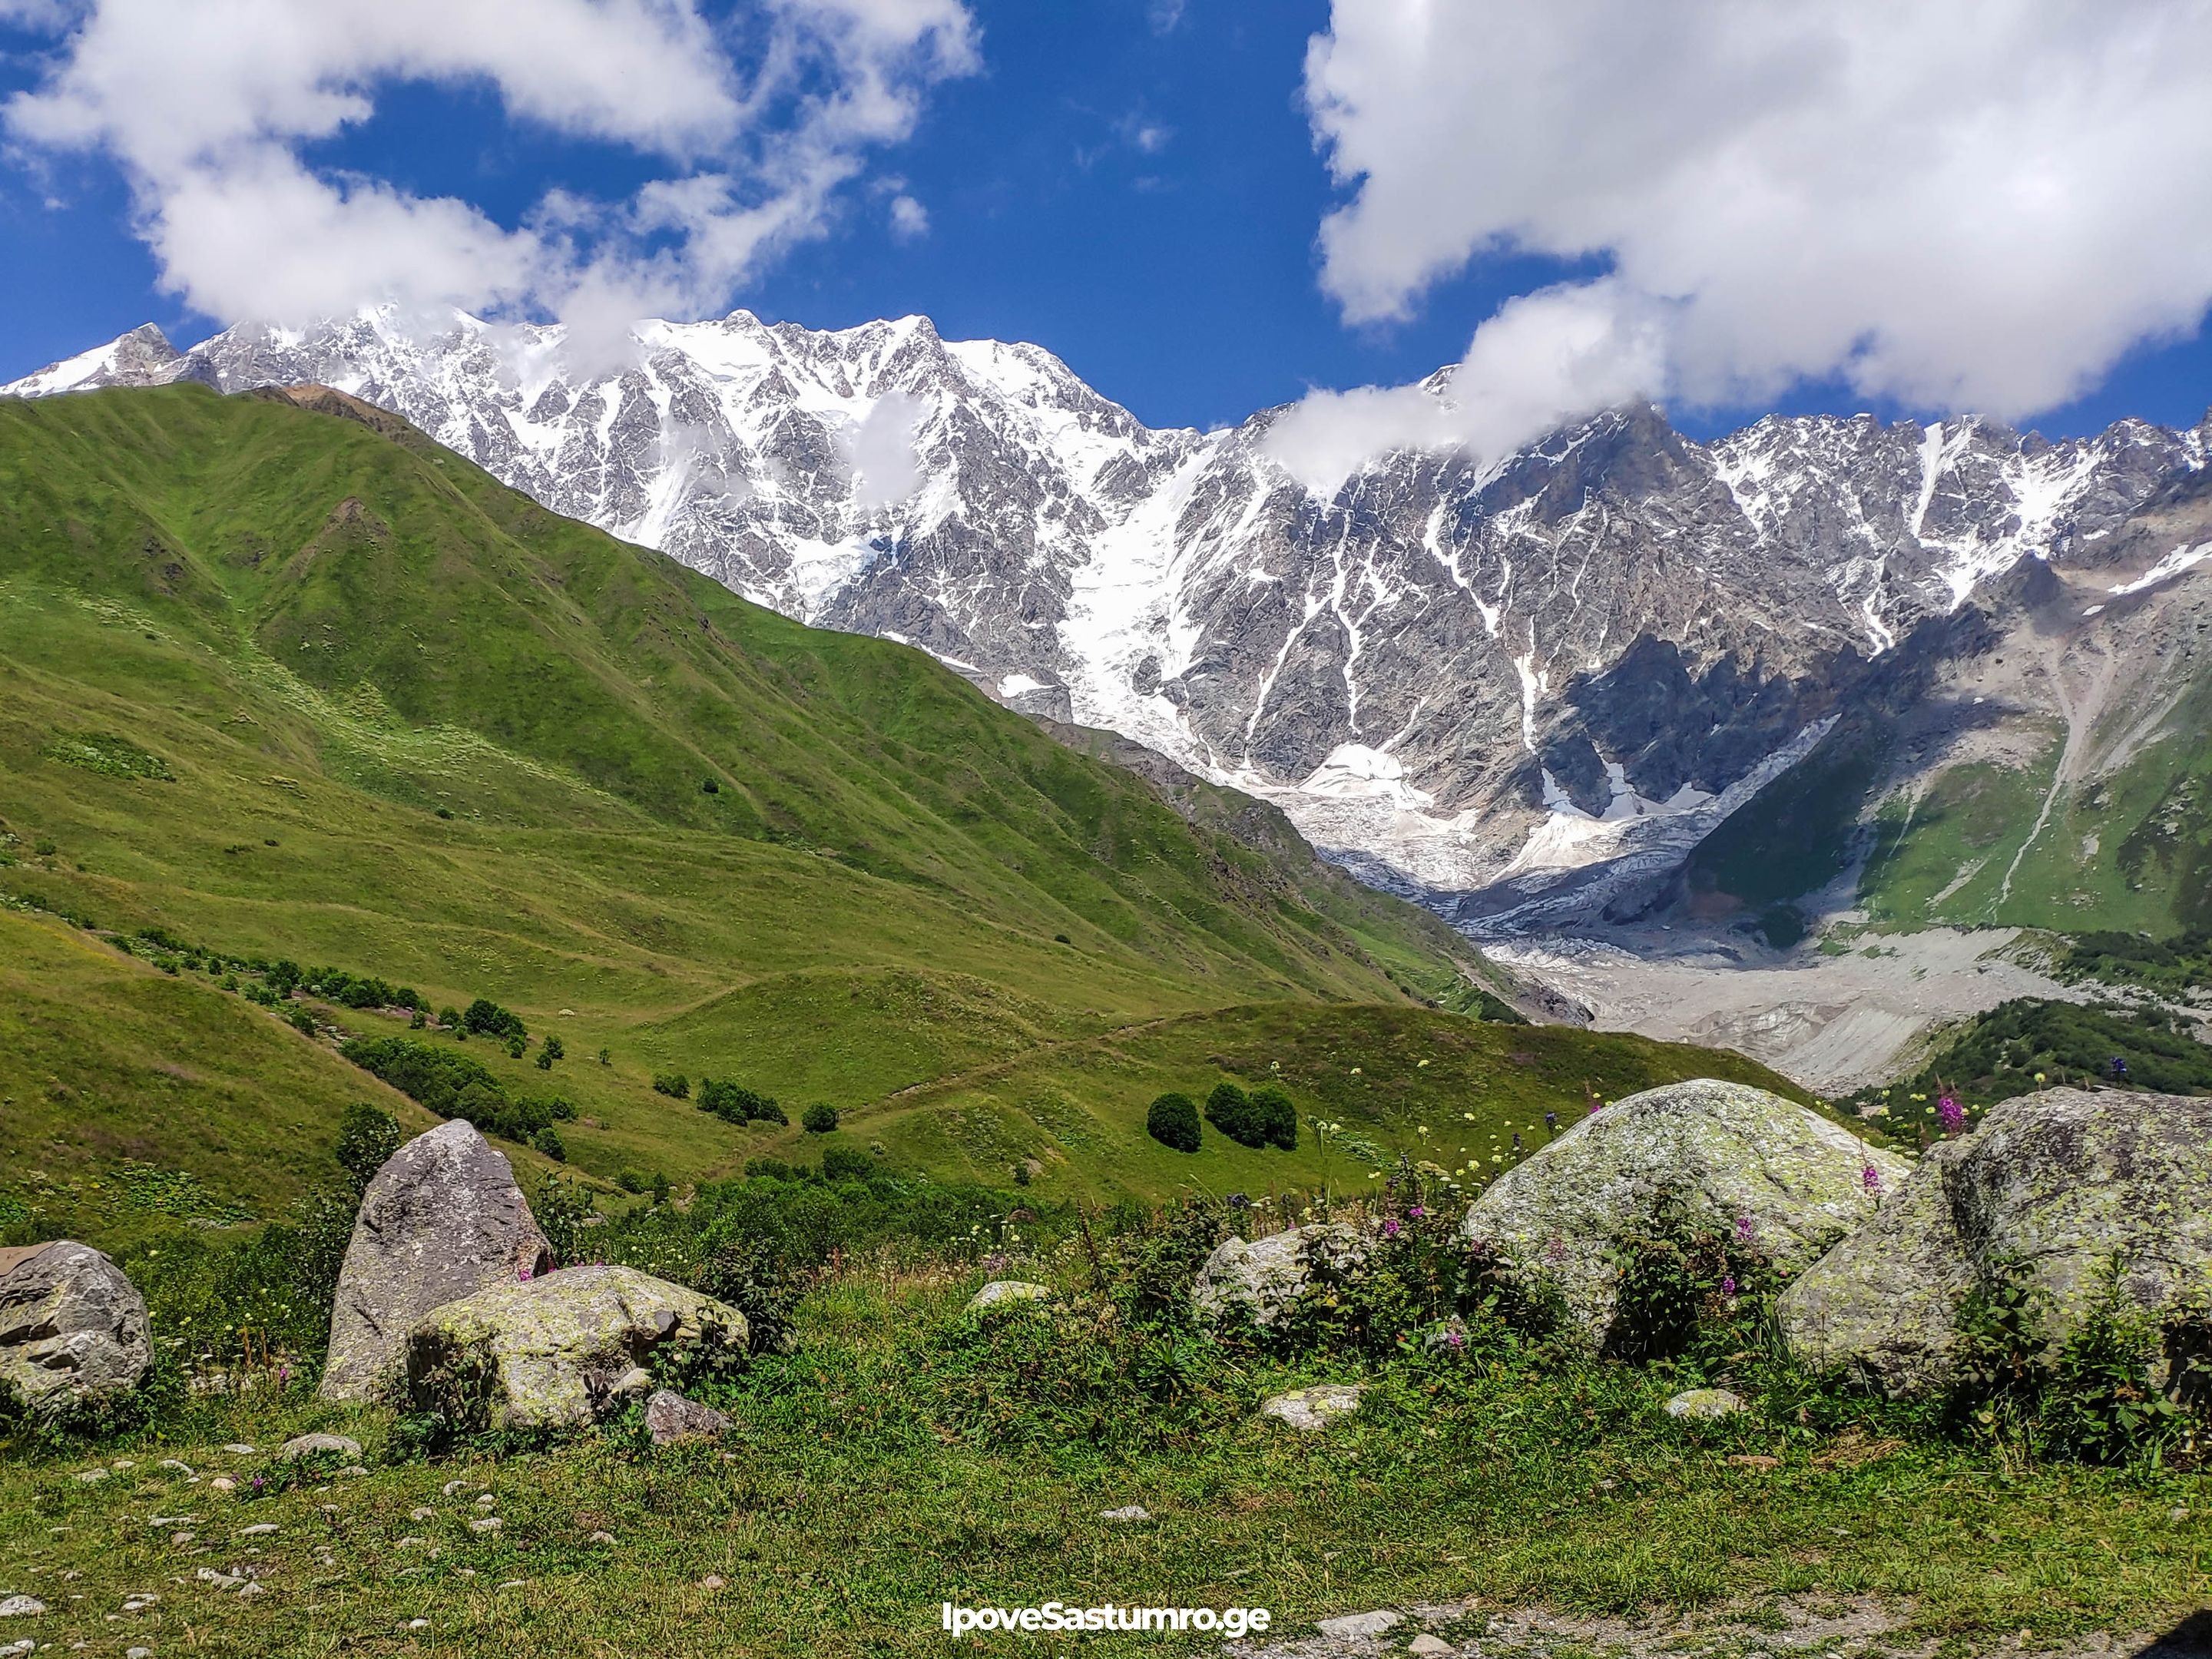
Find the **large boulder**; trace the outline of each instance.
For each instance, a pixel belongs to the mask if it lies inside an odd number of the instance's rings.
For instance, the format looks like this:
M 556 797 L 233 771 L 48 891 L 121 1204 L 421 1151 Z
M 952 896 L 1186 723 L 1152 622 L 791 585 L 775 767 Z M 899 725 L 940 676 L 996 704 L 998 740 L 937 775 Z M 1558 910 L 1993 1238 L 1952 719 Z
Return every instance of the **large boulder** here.
M 1796 1273 L 1875 1212 L 1881 1195 L 1901 1186 L 1911 1166 L 1805 1108 L 1761 1089 L 1711 1079 L 1699 1079 L 1643 1091 L 1583 1120 L 1503 1176 L 1474 1203 L 1462 1226 L 1465 1235 L 1527 1273 L 1547 1279 L 1560 1290 L 1571 1318 L 1594 1349 L 1603 1343 L 1616 1314 L 1617 1250 L 1623 1242 L 1652 1226 L 1669 1195 L 1694 1218 L 1724 1230 L 1748 1229 L 1751 1242 L 1779 1267 Z
M 508 1160 L 468 1123 L 457 1118 L 403 1145 L 369 1181 L 346 1254 L 335 1297 L 321 1395 L 333 1400 L 364 1401 L 380 1392 L 396 1374 L 410 1331 L 431 1310 L 485 1290 L 534 1277 L 552 1267 L 552 1252 L 514 1179 Z
M 2025 1276 L 2041 1336 L 2063 1343 L 2105 1288 L 2114 1261 L 2120 1269 L 2115 1288 L 2125 1304 L 2155 1314 L 2212 1294 L 2212 1099 L 2063 1089 L 2016 1098 L 1993 1107 L 1972 1133 L 1934 1146 L 1898 1194 L 1790 1286 L 1778 1305 L 1784 1340 L 1799 1360 L 1819 1370 L 1843 1370 L 1896 1397 L 1940 1390 L 1951 1382 L 1960 1305 L 1975 1285 L 1994 1284 L 2014 1263 Z
M 141 1382 L 151 1362 L 150 1342 L 145 1303 L 125 1275 L 101 1252 L 71 1240 L 0 1250 L 0 1381 L 10 1385 L 33 1409 L 51 1413 L 87 1399 L 131 1390 Z
M 1261 1328 L 1271 1327 L 1306 1288 L 1316 1266 L 1342 1272 L 1357 1266 L 1366 1255 L 1365 1243 L 1358 1231 L 1342 1223 L 1323 1223 L 1288 1230 L 1250 1241 L 1234 1237 L 1218 1246 L 1203 1266 L 1193 1287 L 1195 1309 L 1203 1319 L 1216 1321 L 1232 1310 L 1240 1310 Z
M 623 1266 L 590 1266 L 564 1269 L 526 1281 L 508 1281 L 441 1307 L 425 1316 L 407 1337 L 404 1393 L 413 1409 L 443 1412 L 470 1426 L 526 1428 L 581 1427 L 604 1414 L 623 1397 L 621 1385 L 657 1351 L 678 1352 L 718 1343 L 741 1349 L 750 1334 L 741 1311 L 696 1291 Z

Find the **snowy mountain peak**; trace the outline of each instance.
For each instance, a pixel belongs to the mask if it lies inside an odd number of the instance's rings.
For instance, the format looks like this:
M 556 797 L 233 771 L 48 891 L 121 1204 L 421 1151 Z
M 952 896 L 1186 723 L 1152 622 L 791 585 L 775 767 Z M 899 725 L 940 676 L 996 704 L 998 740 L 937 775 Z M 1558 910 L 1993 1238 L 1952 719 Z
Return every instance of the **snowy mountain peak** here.
M 1928 620 L 1948 616 L 2023 557 L 2092 568 L 2124 540 L 2110 533 L 2174 480 L 2205 465 L 2212 422 L 2185 434 L 2130 420 L 2093 438 L 2051 443 L 1981 418 L 1885 424 L 1871 416 L 1770 416 L 1707 446 L 1684 437 L 1650 406 L 1603 410 L 1487 466 L 1459 453 L 1408 451 L 1376 459 L 1321 501 L 1265 451 L 1273 410 L 1223 432 L 1148 428 L 1035 344 L 944 340 L 925 316 L 818 331 L 738 310 L 708 322 L 640 322 L 627 361 L 580 366 L 562 330 L 372 308 L 298 330 L 240 325 L 180 355 L 150 326 L 0 390 L 17 396 L 189 379 L 226 390 L 316 380 L 387 408 L 553 508 L 668 552 L 760 602 L 815 623 L 893 637 L 931 651 L 1016 708 L 1117 730 L 1200 772 L 1278 799 L 1312 839 L 1375 880 L 1492 908 L 1526 906 L 1596 870 L 1661 870 L 1828 730 L 1844 689 Z

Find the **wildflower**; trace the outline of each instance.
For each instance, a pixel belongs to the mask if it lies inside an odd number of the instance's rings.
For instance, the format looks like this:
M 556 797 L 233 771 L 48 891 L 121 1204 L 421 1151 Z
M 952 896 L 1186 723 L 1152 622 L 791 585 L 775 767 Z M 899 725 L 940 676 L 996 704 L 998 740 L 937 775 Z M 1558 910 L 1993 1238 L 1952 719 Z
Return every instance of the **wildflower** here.
M 517 1269 L 519 1281 L 527 1282 L 532 1279 L 532 1271 L 527 1264 L 520 1264 Z
M 1418 1219 L 1425 1218 L 1427 1212 L 1423 1206 L 1415 1205 L 1409 1207 L 1407 1213 L 1410 1218 Z
M 1723 1296 L 1731 1299 L 1735 1297 L 1737 1291 L 1737 1284 L 1733 1275 L 1726 1275 L 1723 1279 L 1721 1288 Z
M 1752 1218 L 1747 1215 L 1741 1215 L 1736 1218 L 1735 1225 L 1735 1236 L 1739 1243 L 1750 1244 L 1753 1240 L 1755 1233 L 1755 1224 Z
M 1939 1101 L 1939 1112 L 1944 1132 L 1948 1134 L 1957 1133 L 1963 1127 L 1966 1117 L 1962 1109 L 1953 1096 L 1946 1094 Z
M 1863 1187 L 1868 1193 L 1878 1195 L 1881 1189 L 1881 1179 L 1879 1170 L 1869 1163 L 1863 1165 L 1862 1175 Z
M 1394 1239 L 1397 1237 L 1401 1231 L 1400 1223 L 1395 1218 L 1385 1219 L 1382 1230 L 1385 1237 Z

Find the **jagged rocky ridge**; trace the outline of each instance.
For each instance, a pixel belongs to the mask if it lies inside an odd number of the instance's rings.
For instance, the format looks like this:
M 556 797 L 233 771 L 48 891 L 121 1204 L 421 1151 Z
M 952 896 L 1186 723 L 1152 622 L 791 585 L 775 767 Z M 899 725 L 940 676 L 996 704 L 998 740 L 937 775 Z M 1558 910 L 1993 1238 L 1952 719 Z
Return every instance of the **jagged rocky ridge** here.
M 1874 700 L 1906 706 L 1962 647 L 1958 615 L 2025 557 L 2045 561 L 2096 592 L 2168 581 L 2212 555 L 2212 543 L 2149 546 L 2134 520 L 2204 477 L 2212 422 L 2185 431 L 2124 421 L 2092 439 L 2051 444 L 1976 418 L 1927 425 L 1777 416 L 1704 446 L 1645 408 L 1609 411 L 1486 468 L 1462 456 L 1404 452 L 1376 460 L 1321 501 L 1267 454 L 1270 410 L 1222 433 L 1149 429 L 1035 345 L 945 342 L 919 317 L 823 333 L 736 313 L 717 322 L 640 325 L 635 360 L 593 372 L 573 365 L 561 331 L 448 317 L 410 323 L 386 308 L 296 331 L 241 325 L 181 354 L 150 326 L 0 390 L 21 395 L 190 379 L 223 389 L 321 381 L 391 409 L 551 507 L 665 550 L 761 602 L 811 623 L 914 642 L 1024 711 L 1121 732 L 1202 775 L 1277 801 L 1313 842 L 1370 881 L 1424 898 L 1477 932 L 1547 925 L 1647 904 L 1701 839 Z

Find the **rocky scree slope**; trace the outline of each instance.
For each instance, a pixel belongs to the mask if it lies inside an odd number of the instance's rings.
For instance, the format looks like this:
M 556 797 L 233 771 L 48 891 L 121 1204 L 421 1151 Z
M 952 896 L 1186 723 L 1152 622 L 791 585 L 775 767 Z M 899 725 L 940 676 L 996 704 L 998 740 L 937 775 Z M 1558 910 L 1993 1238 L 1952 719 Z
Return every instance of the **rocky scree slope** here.
M 1693 848 L 1775 780 L 1820 750 L 1816 801 L 1763 805 L 1737 829 L 1759 850 L 1796 848 L 1817 817 L 1820 857 L 1784 860 L 1801 893 L 1863 859 L 1874 819 L 1995 743 L 2014 773 L 2075 708 L 2064 671 L 1990 693 L 1969 688 L 1992 644 L 2026 628 L 1997 588 L 2023 560 L 2045 561 L 2074 587 L 2123 599 L 2184 585 L 2212 554 L 2212 534 L 2162 523 L 2203 477 L 2212 421 L 2185 432 L 2124 421 L 2092 439 L 2053 444 L 1975 418 L 1927 425 L 1780 416 L 1700 446 L 1644 408 L 1608 411 L 1486 468 L 1450 453 L 1384 456 L 1319 500 L 1267 455 L 1268 410 L 1222 433 L 1149 429 L 1035 345 L 943 341 L 924 318 L 821 333 L 738 313 L 715 322 L 639 324 L 633 363 L 596 374 L 570 368 L 559 329 L 495 326 L 459 314 L 425 325 L 375 308 L 295 331 L 242 325 L 182 354 L 149 327 L 3 388 L 18 395 L 189 379 L 225 389 L 319 380 L 392 410 L 548 506 L 669 553 L 759 602 L 811 623 L 917 643 L 1018 709 L 1120 732 L 1201 775 L 1275 799 L 1312 841 L 1372 882 L 1419 896 L 1473 930 L 1512 932 L 1650 908 Z M 1960 725 L 1960 702 L 1998 737 L 1935 756 L 1915 720 Z M 2063 635 L 2107 638 L 2110 611 L 2069 617 Z M 2157 695 L 2173 702 L 2192 667 L 2167 659 Z M 2078 782 L 2097 769 L 2071 747 L 2060 768 Z M 1720 908 L 1759 902 L 1719 878 Z M 1921 909 L 1969 857 L 1911 902 Z M 2113 836 L 2088 861 L 2109 873 Z

